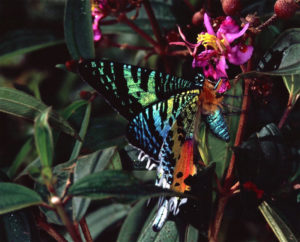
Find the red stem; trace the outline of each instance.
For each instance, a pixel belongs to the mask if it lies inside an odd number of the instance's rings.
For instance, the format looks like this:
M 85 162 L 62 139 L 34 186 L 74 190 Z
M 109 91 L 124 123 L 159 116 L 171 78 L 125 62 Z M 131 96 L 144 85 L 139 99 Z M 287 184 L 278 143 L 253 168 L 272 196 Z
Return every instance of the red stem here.
M 163 42 L 163 39 L 160 30 L 159 25 L 155 16 L 152 9 L 151 5 L 148 0 L 144 0 L 144 6 L 149 19 L 151 24 L 152 29 L 157 41 L 162 48 L 164 44 Z M 162 49 L 161 51 L 163 51 Z
M 43 221 L 41 217 L 37 217 L 36 223 L 37 221 L 37 226 L 44 230 L 47 233 L 52 237 L 56 240 L 54 241 L 61 242 L 67 242 L 67 240 L 61 235 L 49 224 L 44 221 Z
M 256 31 L 260 32 L 262 29 L 268 26 L 274 22 L 278 17 L 275 13 L 268 19 L 268 20 L 256 28 Z
M 223 190 L 226 194 L 221 194 L 218 202 L 217 209 L 214 221 L 211 222 L 209 229 L 209 242 L 213 242 L 217 241 L 217 239 L 221 224 L 224 213 L 225 208 L 229 198 L 235 193 L 235 189 L 238 189 L 238 184 L 232 185 L 234 178 L 234 173 L 235 157 L 234 153 L 233 153 L 229 164 L 225 178 Z M 234 146 L 238 146 L 241 142 L 243 137 L 245 125 L 246 125 L 247 112 L 250 105 L 250 97 L 249 92 L 251 79 L 244 79 L 244 93 L 242 105 L 242 109 L 243 111 L 240 116 L 239 124 Z M 250 71 L 252 67 L 252 62 L 250 58 L 246 69 L 245 66 L 241 65 L 242 72 Z
M 278 125 L 278 127 L 280 130 L 283 126 L 289 115 L 291 111 L 293 106 L 292 103 L 293 96 L 291 95 L 290 94 L 288 101 L 285 111 Z
M 110 44 L 111 46 L 116 47 L 122 49 L 138 50 L 152 51 L 153 49 L 152 47 L 140 46 L 134 46 L 127 44 L 111 43 Z
M 132 21 L 127 18 L 126 14 L 122 13 L 119 16 L 118 20 L 126 24 L 130 27 L 142 37 L 155 47 L 157 47 L 157 42 L 152 39 L 148 34 L 141 29 Z
M 86 242 L 92 242 L 93 240 L 88 227 L 85 217 L 83 217 L 80 221 L 80 225 L 83 233 L 86 240 Z

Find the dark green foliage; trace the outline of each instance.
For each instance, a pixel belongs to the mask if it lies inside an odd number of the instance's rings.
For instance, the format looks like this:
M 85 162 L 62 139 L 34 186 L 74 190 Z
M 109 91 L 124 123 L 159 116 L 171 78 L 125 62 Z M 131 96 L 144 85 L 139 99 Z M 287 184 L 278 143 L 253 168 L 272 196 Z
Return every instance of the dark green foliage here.
M 197 117 L 200 122 L 195 144 L 194 154 L 198 172 L 184 181 L 191 186 L 191 191 L 185 191 L 189 201 L 180 207 L 180 213 L 176 216 L 171 215 L 160 232 L 152 231 L 152 225 L 158 209 L 157 202 L 159 196 L 184 196 L 155 186 L 156 170 L 146 171 L 147 159 L 142 162 L 138 160 L 139 151 L 129 145 L 126 134 L 137 147 L 147 138 L 143 148 L 154 154 L 148 146 L 156 142 L 158 153 L 164 140 L 153 131 L 147 133 L 140 120 L 152 125 L 155 120 L 145 118 L 157 108 L 161 110 L 169 106 L 163 101 L 180 92 L 183 100 L 173 102 L 175 111 L 156 126 L 155 130 L 181 120 L 189 120 L 187 109 L 178 107 L 188 105 L 187 90 L 202 89 L 193 82 L 195 74 L 203 69 L 192 69 L 192 58 L 184 47 L 168 45 L 169 42 L 181 41 L 176 24 L 180 27 L 189 42 L 196 43 L 197 35 L 206 29 L 203 25 L 194 26 L 191 21 L 194 13 L 204 7 L 212 19 L 223 15 L 220 1 L 180 0 L 156 0 L 142 1 L 140 7 L 132 7 L 131 2 L 110 0 L 110 9 L 103 11 L 107 15 L 100 23 L 102 40 L 94 43 L 90 0 L 45 1 L 14 1 L 2 0 L 0 6 L 0 120 L 0 241 L 55 241 L 49 226 L 62 238 L 72 241 L 66 219 L 79 225 L 82 241 L 85 241 L 82 224 L 86 222 L 94 241 L 120 242 L 135 241 L 192 242 L 207 241 L 209 235 L 208 231 L 218 212 L 220 198 L 229 197 L 219 232 L 219 241 L 293 241 L 300 241 L 300 211 L 300 106 L 298 101 L 300 89 L 300 41 L 299 14 L 287 20 L 277 20 L 257 34 L 247 32 L 247 38 L 256 35 L 252 63 L 253 71 L 240 75 L 234 80 L 230 80 L 231 88 L 225 95 L 222 109 L 231 139 L 228 144 L 217 138 L 209 131 L 204 123 L 205 116 Z M 268 0 L 260 1 L 243 1 L 242 17 L 257 12 L 261 22 L 273 13 L 274 1 Z M 103 81 L 101 88 L 109 90 L 96 96 L 93 89 L 80 80 L 77 73 L 68 73 L 64 63 L 72 58 L 78 62 L 80 75 L 95 88 L 100 88 L 93 81 Z M 102 60 L 107 58 L 115 61 L 112 73 L 109 61 L 104 61 L 106 75 L 91 76 L 94 71 L 100 70 L 84 66 L 93 59 Z M 241 144 L 234 148 L 241 114 L 247 114 Z M 234 151 L 235 157 L 234 177 L 228 187 L 224 185 L 228 168 Z M 251 78 L 249 97 L 250 107 L 242 107 L 244 87 L 246 78 Z M 153 31 L 155 22 L 150 21 L 143 2 L 149 2 L 157 21 L 158 32 Z M 231 79 L 241 73 L 240 67 L 228 64 L 227 74 Z M 124 66 L 118 62 L 132 65 L 127 77 L 123 76 Z M 128 100 L 129 91 L 137 96 L 144 95 L 145 99 L 138 98 Z M 129 25 L 121 18 L 124 13 L 135 27 Z M 178 76 L 175 86 L 170 84 L 171 76 Z M 138 74 L 143 75 L 141 83 L 136 84 Z M 107 104 L 106 99 L 116 108 L 120 115 Z M 287 120 L 281 121 L 287 107 Z M 240 181 L 240 186 L 230 190 L 235 183 Z M 67 216 L 62 215 L 59 211 L 61 205 Z M 157 71 L 149 78 L 150 69 Z M 155 91 L 149 91 L 148 86 L 154 87 Z M 188 114 L 194 117 L 195 110 Z

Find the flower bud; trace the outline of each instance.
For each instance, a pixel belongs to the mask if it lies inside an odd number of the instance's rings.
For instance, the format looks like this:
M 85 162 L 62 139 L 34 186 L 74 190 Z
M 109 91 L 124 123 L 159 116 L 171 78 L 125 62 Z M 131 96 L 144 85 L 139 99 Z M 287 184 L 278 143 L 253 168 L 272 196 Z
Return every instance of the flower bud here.
M 193 15 L 192 20 L 193 25 L 198 26 L 202 25 L 203 24 L 205 9 L 202 8 L 201 10 L 197 12 Z
M 299 7 L 295 1 L 296 0 L 277 0 L 274 6 L 274 11 L 279 18 L 286 19 L 292 17 L 295 13 L 296 11 Z
M 240 0 L 221 0 L 223 10 L 225 14 L 231 16 L 236 15 L 240 12 L 241 8 L 241 5 Z

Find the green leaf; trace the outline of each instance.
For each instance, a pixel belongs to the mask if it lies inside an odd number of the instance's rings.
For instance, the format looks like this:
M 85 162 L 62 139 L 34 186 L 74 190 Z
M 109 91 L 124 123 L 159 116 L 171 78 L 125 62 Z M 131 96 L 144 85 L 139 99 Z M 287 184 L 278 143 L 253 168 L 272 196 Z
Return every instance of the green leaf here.
M 80 196 L 87 197 L 93 199 L 103 199 L 111 197 L 116 197 L 124 199 L 136 199 L 146 197 L 150 197 L 171 194 L 175 193 L 168 190 L 164 190 L 155 186 L 152 184 L 142 183 L 132 175 L 128 173 L 122 171 L 112 170 L 106 170 L 104 171 L 95 173 L 87 176 L 81 179 L 71 186 L 69 190 L 69 194 L 75 196 Z
M 106 229 L 110 226 L 126 216 L 127 215 L 130 208 L 131 207 L 127 205 L 117 204 L 113 204 L 108 206 L 107 206 L 100 209 L 87 216 L 86 220 L 91 233 L 92 238 L 94 239 L 98 236 Z
M 30 212 L 32 211 L 24 210 L 20 210 L 22 211 L 18 211 L 10 213 L 3 214 L 0 218 L 0 222 L 2 221 L 3 226 L 0 230 L 1 235 L 0 236 L 0 241 L 14 242 L 18 241 L 27 242 L 39 241 L 39 232 L 36 227 L 35 222 L 31 213 Z M 2 235 L 6 237 L 7 238 L 2 238 L 1 234 Z
M 239 122 L 239 118 L 240 118 L 238 114 L 232 114 L 231 112 L 235 111 L 234 109 L 240 110 L 242 103 L 242 96 L 243 92 L 241 80 L 237 83 L 226 93 L 228 95 L 224 101 L 228 106 L 227 110 L 228 114 L 226 118 L 226 112 L 225 117 L 227 125 L 229 129 L 230 138 L 230 142 L 227 143 L 216 137 L 208 130 L 207 133 L 207 143 L 209 158 L 209 162 L 216 162 L 216 172 L 219 178 L 222 178 L 223 174 L 229 163 L 232 155 L 231 147 L 234 145 L 236 134 L 238 128 Z M 232 95 L 233 97 L 229 96 Z
M 152 228 L 152 225 L 154 221 L 156 214 L 157 208 L 155 207 L 150 215 L 148 220 L 145 225 L 137 241 L 140 242 L 149 242 L 170 241 L 179 241 L 180 233 L 174 221 L 172 221 L 168 220 L 163 227 L 159 232 L 154 232 Z
M 52 131 L 48 123 L 49 114 L 52 108 L 48 108 L 39 115 L 35 120 L 34 130 L 35 144 L 43 167 L 51 167 L 53 159 L 53 152 L 54 148 L 53 143 Z
M 73 114 L 80 108 L 86 105 L 87 105 L 88 102 L 85 100 L 77 100 L 75 101 L 68 106 L 61 112 L 61 116 L 65 119 L 68 120 L 72 115 Z
M 64 28 L 65 40 L 69 51 L 73 59 L 78 59 L 81 57 L 87 59 L 91 59 L 95 58 L 95 52 L 93 38 L 92 22 L 91 13 L 91 9 L 90 0 L 80 0 L 82 1 L 74 0 L 67 0 L 65 10 Z
M 42 200 L 40 196 L 34 191 L 24 186 L 19 185 L 17 184 L 5 182 L 0 182 L 0 214 L 2 214 L 13 211 L 17 210 L 34 205 L 42 204 Z
M 117 242 L 137 241 L 140 232 L 151 210 L 146 205 L 147 202 L 144 200 L 140 200 L 129 212 L 129 213 L 122 226 L 118 236 Z
M 91 102 L 88 102 L 86 109 L 81 126 L 79 133 L 80 138 L 81 138 L 83 141 L 86 134 L 89 123 L 91 112 Z M 70 160 L 76 159 L 78 156 L 80 152 L 82 145 L 82 141 L 76 140 L 74 147 L 72 151 L 72 153 L 69 159 Z
M 197 242 L 199 237 L 199 232 L 196 228 L 191 225 L 188 225 L 186 229 L 185 240 L 185 242 Z
M 0 112 L 4 112 L 12 115 L 30 120 L 34 120 L 36 116 L 37 116 L 47 108 L 47 106 L 37 99 L 23 92 L 10 88 L 0 87 Z M 77 138 L 78 138 L 76 131 L 70 126 L 66 120 L 65 120 L 54 111 L 51 111 L 49 118 L 49 121 L 51 125 L 59 130 Z
M 297 239 L 290 229 L 286 224 L 280 217 L 269 205 L 266 201 L 263 201 L 258 207 L 260 211 L 269 225 L 275 235 L 280 242 L 295 242 L 299 241 Z
M 18 170 L 20 166 L 21 166 L 24 161 L 26 157 L 32 149 L 33 141 L 32 137 L 25 142 L 16 156 L 12 164 L 9 168 L 7 172 L 8 176 L 11 178 L 13 178 Z
M 300 75 L 298 74 L 299 75 L 284 76 L 282 77 L 284 81 L 284 83 L 288 91 L 290 96 L 292 99 L 291 104 L 294 105 L 298 99 L 300 94 Z
M 101 118 L 97 118 L 91 119 L 90 123 L 83 146 L 87 148 L 88 150 L 93 151 L 106 148 L 113 146 L 121 146 L 126 144 L 125 133 L 127 121 L 119 116 L 109 116 Z
M 117 152 L 116 147 L 112 147 L 106 149 L 102 151 L 98 151 L 86 156 L 81 157 L 77 160 L 75 169 L 74 174 L 73 182 L 75 183 L 82 178 L 90 174 L 104 170 L 107 167 L 111 160 Z M 91 201 L 90 199 L 86 198 L 74 197 L 72 200 L 73 214 L 73 219 L 78 222 L 85 214 Z
M 114 170 L 122 170 L 122 164 L 121 159 L 119 153 L 120 152 L 115 152 L 114 154 L 109 161 L 109 163 L 107 167 L 107 169 Z
M 3 59 L 12 57 L 15 55 L 23 54 L 34 51 L 40 49 L 55 45 L 61 44 L 65 41 L 58 39 L 52 34 L 45 31 L 37 30 L 27 30 L 19 30 L 11 32 L 4 36 L 0 41 L 0 61 Z

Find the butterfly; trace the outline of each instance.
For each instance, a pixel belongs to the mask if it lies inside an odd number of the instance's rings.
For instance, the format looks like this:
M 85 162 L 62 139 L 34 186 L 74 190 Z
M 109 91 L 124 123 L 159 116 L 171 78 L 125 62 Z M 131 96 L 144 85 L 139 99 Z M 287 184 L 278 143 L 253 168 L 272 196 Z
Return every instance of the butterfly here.
M 153 70 L 132 65 L 106 60 L 80 60 L 77 66 L 77 71 L 82 79 L 84 80 L 100 93 L 108 102 L 114 108 L 129 121 L 126 134 L 129 143 L 140 150 L 139 160 L 147 160 L 146 168 L 150 170 L 156 168 L 157 172 L 156 185 L 164 188 L 171 189 L 177 192 L 183 193 L 192 189 L 183 181 L 188 177 L 197 174 L 197 169 L 193 155 L 193 149 L 200 117 L 202 117 L 213 134 L 225 141 L 229 141 L 229 133 L 221 109 L 222 98 L 217 95 L 216 87 L 206 79 L 198 72 L 192 80 L 188 80 Z M 167 219 L 169 213 L 178 214 L 180 206 L 187 202 L 187 198 L 173 197 L 169 198 L 161 197 L 159 201 L 159 208 L 153 223 L 153 230 L 159 231 Z

